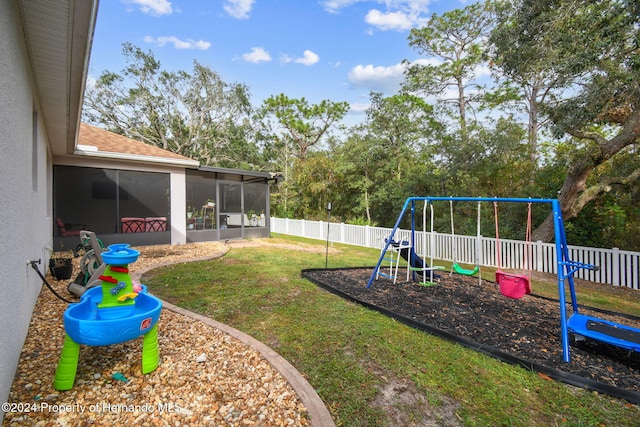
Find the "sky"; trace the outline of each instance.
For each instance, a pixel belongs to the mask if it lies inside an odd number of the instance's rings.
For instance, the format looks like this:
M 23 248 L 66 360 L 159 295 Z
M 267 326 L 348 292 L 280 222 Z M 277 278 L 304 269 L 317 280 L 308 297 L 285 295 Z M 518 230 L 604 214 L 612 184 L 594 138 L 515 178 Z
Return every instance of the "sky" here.
M 336 102 L 345 101 L 350 104 L 351 122 L 364 117 L 364 111 L 369 104 L 369 92 L 374 91 L 390 95 L 397 91 L 403 76 L 403 61 L 427 60 L 407 44 L 410 28 L 423 26 L 430 16 L 465 6 L 469 0 L 186 0 L 180 1 L 158 0 L 102 0 L 99 6 L 89 69 L 89 79 L 96 78 L 105 70 L 120 73 L 125 66 L 122 44 L 128 42 L 146 51 L 151 51 L 164 69 L 192 71 L 194 60 L 218 73 L 226 83 L 245 83 L 249 88 L 253 104 L 258 107 L 266 97 L 283 93 L 290 98 L 304 98 L 314 104 L 326 99 Z

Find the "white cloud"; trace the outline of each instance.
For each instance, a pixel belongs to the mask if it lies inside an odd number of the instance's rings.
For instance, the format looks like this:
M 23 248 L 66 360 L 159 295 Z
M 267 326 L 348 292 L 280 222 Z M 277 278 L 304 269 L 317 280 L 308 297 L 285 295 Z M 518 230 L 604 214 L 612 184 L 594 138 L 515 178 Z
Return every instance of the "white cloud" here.
M 292 63 L 290 62 L 299 63 L 307 66 L 311 66 L 319 61 L 319 56 L 315 53 L 309 50 L 305 50 L 302 57 L 295 58 L 283 53 L 280 57 L 280 61 L 283 63 Z
M 305 50 L 303 53 L 304 56 L 302 58 L 298 58 L 293 61 L 307 66 L 313 65 L 319 61 L 319 56 L 315 53 L 309 50 Z
M 251 10 L 255 1 L 256 0 L 226 0 L 222 8 L 231 16 L 238 19 L 249 19 L 249 13 Z
M 491 69 L 486 65 L 482 64 L 482 65 L 477 66 L 475 73 L 476 78 L 479 78 L 491 76 Z
M 371 91 L 378 91 L 387 94 L 392 94 L 398 91 L 404 79 L 404 72 L 409 64 L 401 63 L 389 66 L 375 66 L 371 64 L 365 65 L 358 65 L 352 68 L 348 75 L 348 81 L 352 86 L 367 89 Z M 435 59 L 426 59 L 422 58 L 413 62 L 413 64 L 430 65 L 437 65 L 441 62 Z
M 326 0 L 321 3 L 327 12 L 334 13 L 338 13 L 340 9 L 347 7 L 362 0 Z
M 267 62 L 271 61 L 271 57 L 269 53 L 260 47 L 253 47 L 250 52 L 242 55 L 242 59 L 247 62 L 256 63 L 263 62 Z
M 365 21 L 369 24 L 381 30 L 395 30 L 404 31 L 408 30 L 414 26 L 415 22 L 412 18 L 403 12 L 389 12 L 385 13 L 374 9 L 369 11 L 365 17 Z
M 125 3 L 137 5 L 142 12 L 154 16 L 168 15 L 173 13 L 173 8 L 171 2 L 164 0 L 121 0 Z
M 371 64 L 365 65 L 358 65 L 352 68 L 348 75 L 348 80 L 353 86 L 366 88 L 370 90 L 388 93 L 395 93 L 399 88 L 400 84 L 403 80 L 403 73 L 405 69 L 405 65 L 401 63 L 387 67 L 381 66 L 375 66 Z
M 96 77 L 91 74 L 88 74 L 87 76 L 85 85 L 86 89 L 91 89 L 95 87 L 97 82 L 97 81 Z
M 182 40 L 174 36 L 161 36 L 156 38 L 149 36 L 144 36 L 144 42 L 154 44 L 159 47 L 163 47 L 167 44 L 172 44 L 177 49 L 181 50 L 185 49 L 206 50 L 210 48 L 212 43 L 201 40 L 196 41 L 191 39 Z
M 413 27 L 418 27 L 423 25 L 427 22 L 429 10 L 429 6 L 433 0 L 367 0 L 384 6 L 384 11 L 376 9 L 371 9 L 364 18 L 365 22 L 374 27 L 381 30 L 392 30 L 405 31 Z M 342 9 L 366 0 L 324 0 L 321 3 L 326 11 L 330 13 L 338 13 Z
M 349 112 L 355 114 L 362 113 L 366 112 L 367 109 L 371 107 L 371 103 L 361 103 L 355 102 L 350 104 L 350 108 Z

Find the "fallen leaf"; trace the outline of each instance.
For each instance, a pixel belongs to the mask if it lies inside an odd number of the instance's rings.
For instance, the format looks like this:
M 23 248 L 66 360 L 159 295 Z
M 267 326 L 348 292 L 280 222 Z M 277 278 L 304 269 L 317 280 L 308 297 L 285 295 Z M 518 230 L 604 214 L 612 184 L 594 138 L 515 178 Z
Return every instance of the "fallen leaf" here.
M 548 381 L 553 381 L 553 379 L 547 375 L 543 373 L 539 372 L 538 373 L 539 377 L 540 377 L 545 380 Z

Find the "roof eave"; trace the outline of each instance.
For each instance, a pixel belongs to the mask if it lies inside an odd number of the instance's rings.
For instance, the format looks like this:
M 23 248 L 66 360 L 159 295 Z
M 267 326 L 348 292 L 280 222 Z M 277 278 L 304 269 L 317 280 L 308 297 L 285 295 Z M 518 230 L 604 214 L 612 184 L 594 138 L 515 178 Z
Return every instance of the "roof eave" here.
M 232 174 L 247 176 L 256 177 L 267 179 L 274 179 L 274 173 L 266 172 L 252 171 L 221 167 L 205 166 L 204 165 L 199 167 L 199 170 L 207 172 L 225 173 Z
M 78 1 L 74 0 L 61 0 L 54 2 L 40 2 L 19 0 L 19 6 L 37 94 L 37 101 L 52 153 L 53 155 L 73 154 L 78 132 L 85 86 L 99 0 Z
M 95 158 L 116 160 L 141 163 L 177 166 L 189 168 L 198 168 L 200 165 L 198 161 L 187 159 L 176 159 L 160 157 L 139 155 L 134 155 L 122 153 L 105 152 L 95 151 L 85 151 L 76 149 L 74 155 Z

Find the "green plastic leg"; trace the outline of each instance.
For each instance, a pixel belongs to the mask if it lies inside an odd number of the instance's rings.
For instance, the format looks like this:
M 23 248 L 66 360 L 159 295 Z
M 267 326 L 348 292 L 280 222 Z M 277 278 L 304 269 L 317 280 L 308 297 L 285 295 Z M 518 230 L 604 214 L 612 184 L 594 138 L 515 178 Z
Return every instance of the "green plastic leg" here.
M 158 367 L 159 363 L 158 331 L 158 323 L 156 323 L 150 331 L 143 335 L 142 362 L 142 373 L 145 374 L 152 372 Z
M 71 339 L 68 334 L 65 334 L 64 344 L 56 371 L 54 381 L 54 388 L 57 390 L 68 390 L 72 388 L 74 384 L 78 362 L 80 349 L 80 345 Z

